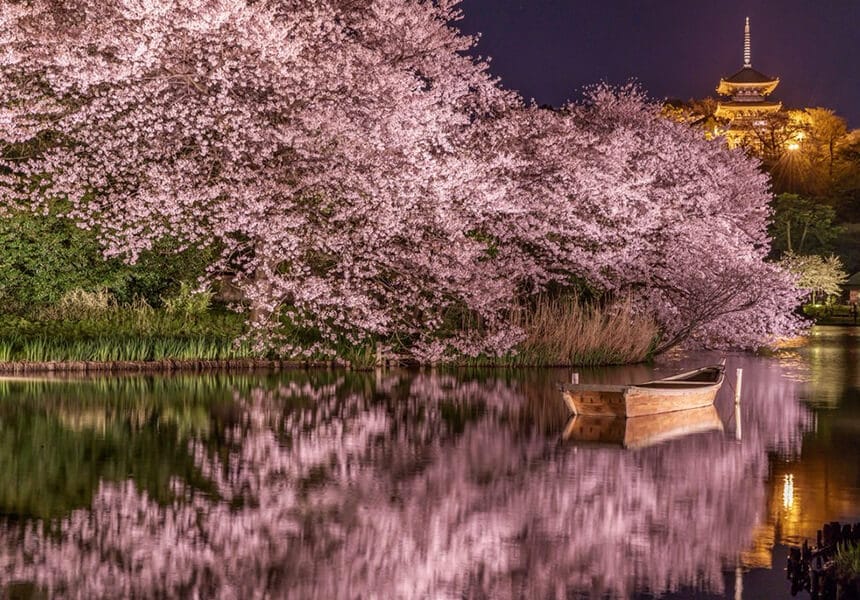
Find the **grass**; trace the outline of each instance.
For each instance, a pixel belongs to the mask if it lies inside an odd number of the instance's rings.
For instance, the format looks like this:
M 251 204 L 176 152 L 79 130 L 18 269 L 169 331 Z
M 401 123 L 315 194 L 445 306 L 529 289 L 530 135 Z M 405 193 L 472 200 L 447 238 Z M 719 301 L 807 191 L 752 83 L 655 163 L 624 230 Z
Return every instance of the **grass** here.
M 211 295 L 194 291 L 184 286 L 176 297 L 164 299 L 163 308 L 154 308 L 142 300 L 120 305 L 107 291 L 88 292 L 77 290 L 69 293 L 53 306 L 33 309 L 25 318 L 0 314 L 0 362 L 102 362 L 178 360 L 201 361 L 233 360 L 261 357 L 249 342 L 237 343 L 245 332 L 245 317 L 211 305 Z M 512 326 L 521 328 L 527 335 L 515 352 L 501 357 L 453 357 L 449 364 L 464 366 L 586 366 L 642 362 L 652 356 L 658 337 L 658 328 L 653 321 L 635 314 L 629 301 L 608 306 L 586 303 L 573 295 L 558 298 L 540 297 L 532 306 L 515 310 Z M 358 369 L 373 368 L 378 360 L 374 344 L 350 345 L 345 342 L 335 348 L 337 357 Z M 451 327 L 470 327 L 461 322 Z M 293 335 L 303 334 L 301 330 L 294 330 Z
M 860 544 L 845 543 L 839 545 L 835 558 L 836 571 L 838 577 L 849 580 L 860 578 Z
M 518 310 L 514 317 L 514 325 L 521 327 L 527 336 L 515 352 L 499 359 L 478 358 L 468 362 L 475 365 L 492 365 L 518 367 L 533 366 L 592 366 L 612 364 L 627 364 L 645 361 L 652 356 L 659 334 L 657 325 L 651 320 L 634 314 L 630 300 L 607 306 L 584 302 L 573 295 L 557 298 L 540 297 L 532 308 Z
M 39 336 L 35 337 L 12 336 L 0 339 L 0 361 L 50 362 L 55 361 L 97 361 L 102 362 L 125 361 L 155 361 L 167 359 L 186 360 L 221 360 L 249 358 L 255 356 L 246 344 L 236 344 L 231 338 L 197 337 L 149 337 L 137 338 L 105 335 L 82 339 L 69 339 Z
M 54 306 L 36 309 L 25 318 L 6 315 L 0 318 L 0 361 L 50 362 L 55 361 L 154 361 L 167 359 L 186 360 L 220 360 L 250 358 L 255 356 L 248 344 L 235 342 L 244 332 L 243 316 L 211 308 L 208 296 L 198 297 L 184 290 L 178 297 L 165 302 L 165 309 L 155 309 L 140 299 L 128 305 L 119 305 L 106 291 L 88 292 L 77 290 L 68 294 Z

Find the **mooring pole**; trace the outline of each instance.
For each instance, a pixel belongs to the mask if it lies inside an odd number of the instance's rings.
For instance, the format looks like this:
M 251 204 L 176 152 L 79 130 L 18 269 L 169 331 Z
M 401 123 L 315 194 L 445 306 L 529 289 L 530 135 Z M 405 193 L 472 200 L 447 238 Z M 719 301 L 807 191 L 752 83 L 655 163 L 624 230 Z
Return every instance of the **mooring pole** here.
M 735 402 L 735 438 L 740 441 L 742 438 L 741 411 L 741 394 L 743 370 L 742 368 L 738 368 L 736 372 L 736 382 L 734 404 Z
M 574 384 L 578 384 L 579 382 L 579 373 L 574 371 L 571 375 L 571 383 Z
M 735 404 L 739 404 L 741 400 L 742 379 L 743 373 L 743 369 L 739 367 L 736 371 L 736 377 L 735 400 Z
M 736 566 L 735 571 L 735 587 L 734 600 L 743 600 L 743 570 L 741 566 Z

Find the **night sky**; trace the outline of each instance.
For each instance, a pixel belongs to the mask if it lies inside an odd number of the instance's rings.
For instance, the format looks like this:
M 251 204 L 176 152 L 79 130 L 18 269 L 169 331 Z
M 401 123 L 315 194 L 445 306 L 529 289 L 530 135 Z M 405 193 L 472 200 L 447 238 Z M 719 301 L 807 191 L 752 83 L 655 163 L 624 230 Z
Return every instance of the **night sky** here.
M 504 85 L 541 104 L 559 105 L 577 96 L 584 85 L 601 81 L 621 83 L 635 77 L 653 97 L 686 99 L 713 96 L 720 77 L 731 75 L 742 67 L 744 17 L 750 16 L 752 33 L 752 67 L 768 75 L 780 77 L 781 82 L 772 97 L 791 107 L 824 106 L 847 118 L 850 127 L 860 128 L 860 0 L 720 0 L 713 2 L 682 0 L 463 0 L 461 7 L 466 16 L 459 24 L 463 32 L 483 34 L 476 52 L 492 58 L 492 72 L 501 78 Z

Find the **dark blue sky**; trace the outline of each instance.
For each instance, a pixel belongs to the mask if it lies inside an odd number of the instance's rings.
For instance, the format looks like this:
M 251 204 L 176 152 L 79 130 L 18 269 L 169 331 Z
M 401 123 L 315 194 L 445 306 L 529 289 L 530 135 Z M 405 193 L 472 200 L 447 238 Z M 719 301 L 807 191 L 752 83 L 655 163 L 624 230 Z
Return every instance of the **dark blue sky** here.
M 732 74 L 742 67 L 743 26 L 746 15 L 751 18 L 753 68 L 782 79 L 773 97 L 790 107 L 826 106 L 849 120 L 849 127 L 860 127 L 860 0 L 719 0 L 712 2 L 686 0 L 462 0 L 465 17 L 460 26 L 466 33 L 482 33 L 478 53 L 492 57 L 492 71 L 509 87 L 542 104 L 558 105 L 576 96 L 582 86 L 602 80 L 619 83 L 636 77 L 654 98 L 682 98 L 713 96 L 720 77 Z

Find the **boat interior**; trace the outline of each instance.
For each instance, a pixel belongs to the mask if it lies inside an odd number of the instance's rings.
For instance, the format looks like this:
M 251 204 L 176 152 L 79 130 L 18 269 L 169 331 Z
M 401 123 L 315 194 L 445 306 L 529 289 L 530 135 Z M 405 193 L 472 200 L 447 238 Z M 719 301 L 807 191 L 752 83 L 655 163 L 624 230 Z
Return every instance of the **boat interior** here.
M 718 382 L 723 374 L 724 370 L 722 366 L 708 367 L 687 373 L 665 379 L 657 380 L 641 384 L 636 384 L 636 387 L 647 388 L 674 388 L 693 387 L 714 384 Z

